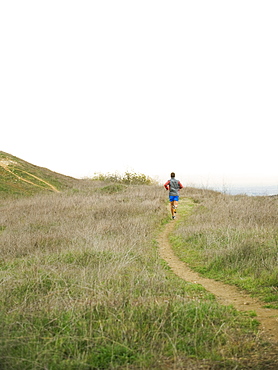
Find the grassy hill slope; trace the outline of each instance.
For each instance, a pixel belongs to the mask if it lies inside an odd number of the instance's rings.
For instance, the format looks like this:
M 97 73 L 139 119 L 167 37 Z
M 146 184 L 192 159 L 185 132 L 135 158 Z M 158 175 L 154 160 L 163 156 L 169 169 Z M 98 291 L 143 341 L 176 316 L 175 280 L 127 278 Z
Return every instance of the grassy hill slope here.
M 36 166 L 21 159 L 4 152 L 0 150 L 0 197 L 5 198 L 9 196 L 15 196 L 32 195 L 41 192 L 58 192 L 72 186 L 79 180 L 59 174 L 42 167 Z

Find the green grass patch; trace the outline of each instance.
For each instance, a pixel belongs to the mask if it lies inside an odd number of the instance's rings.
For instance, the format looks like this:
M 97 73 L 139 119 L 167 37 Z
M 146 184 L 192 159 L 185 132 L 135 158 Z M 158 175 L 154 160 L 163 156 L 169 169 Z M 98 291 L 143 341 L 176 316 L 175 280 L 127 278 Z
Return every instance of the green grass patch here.
M 221 220 L 215 213 L 220 211 L 216 207 L 220 207 L 219 201 L 215 200 L 216 201 L 205 207 L 201 204 L 195 208 L 189 207 L 186 203 L 179 205 L 186 210 L 180 210 L 186 216 L 177 225 L 176 231 L 171 238 L 171 242 L 175 251 L 180 258 L 191 266 L 191 268 L 207 277 L 222 281 L 227 283 L 236 285 L 261 299 L 273 308 L 278 308 L 278 267 L 276 263 L 278 254 L 278 248 L 276 239 L 277 227 L 275 228 L 259 224 L 257 219 L 254 225 L 247 226 L 242 223 L 237 225 L 237 214 L 228 209 L 227 210 L 229 224 L 227 226 L 227 216 Z M 256 216 L 256 210 L 254 209 L 254 220 Z M 196 220 L 200 221 L 196 226 Z
M 6 226 L 4 225 L 0 225 L 0 236 L 1 234 L 6 228 Z
M 219 348 L 226 349 L 231 345 L 230 335 L 234 331 L 239 334 L 236 322 L 240 322 L 245 334 L 253 330 L 250 320 L 239 316 L 232 308 L 221 308 L 215 303 L 207 302 L 181 302 L 173 300 L 137 302 L 123 301 L 113 305 L 102 305 L 98 304 L 73 310 L 67 309 L 60 311 L 42 311 L 39 315 L 32 313 L 23 314 L 13 313 L 4 319 L 2 318 L 0 355 L 2 368 L 25 369 L 38 369 L 44 367 L 56 369 L 94 368 L 118 368 L 122 366 L 145 367 L 157 367 L 162 354 L 169 358 L 183 355 L 196 358 L 208 358 L 212 361 L 223 361 Z M 244 347 L 238 344 L 229 348 L 229 356 L 244 354 Z
M 104 187 L 100 188 L 100 192 L 106 194 L 111 194 L 120 192 L 125 190 L 126 188 L 126 186 L 122 184 L 111 184 Z

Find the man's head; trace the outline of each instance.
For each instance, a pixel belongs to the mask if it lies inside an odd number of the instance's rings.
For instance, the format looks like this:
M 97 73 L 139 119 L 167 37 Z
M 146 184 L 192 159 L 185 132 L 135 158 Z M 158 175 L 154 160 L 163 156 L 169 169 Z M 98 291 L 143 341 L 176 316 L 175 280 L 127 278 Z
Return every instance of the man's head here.
M 171 174 L 171 178 L 174 178 L 175 177 L 175 173 L 173 171 Z

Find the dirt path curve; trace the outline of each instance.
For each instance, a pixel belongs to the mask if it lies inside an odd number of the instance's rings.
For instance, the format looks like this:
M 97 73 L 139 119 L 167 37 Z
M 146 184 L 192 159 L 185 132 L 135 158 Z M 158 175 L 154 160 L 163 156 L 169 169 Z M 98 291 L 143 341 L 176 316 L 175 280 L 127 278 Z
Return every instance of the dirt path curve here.
M 251 297 L 247 294 L 236 287 L 229 285 L 210 279 L 202 277 L 197 273 L 193 271 L 175 255 L 169 241 L 169 236 L 174 229 L 176 221 L 170 221 L 165 227 L 158 239 L 160 256 L 164 259 L 175 274 L 188 282 L 200 284 L 208 291 L 214 294 L 222 305 L 233 305 L 238 311 L 255 311 L 257 315 L 255 319 L 261 323 L 262 335 L 269 341 L 275 344 L 278 344 L 278 310 L 273 309 L 263 308 L 264 303 L 257 300 Z
M 18 178 L 20 180 L 30 184 L 34 186 L 46 189 L 46 188 L 33 182 L 29 180 L 25 179 L 11 171 L 8 167 L 9 163 L 9 161 L 2 160 L 1 162 L 0 160 L 0 166 L 5 170 L 10 173 L 14 176 Z M 34 175 L 23 170 L 20 171 L 23 172 L 34 178 L 47 185 L 51 190 L 55 192 L 59 192 L 59 191 L 56 187 L 42 179 Z

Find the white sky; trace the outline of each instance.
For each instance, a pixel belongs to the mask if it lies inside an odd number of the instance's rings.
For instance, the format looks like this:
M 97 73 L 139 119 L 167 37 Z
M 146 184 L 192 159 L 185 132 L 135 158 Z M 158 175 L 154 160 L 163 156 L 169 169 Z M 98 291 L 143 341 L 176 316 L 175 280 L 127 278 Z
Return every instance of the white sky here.
M 0 4 L 0 126 L 0 149 L 34 164 L 74 177 L 86 177 L 98 172 L 122 172 L 130 170 L 167 180 L 171 171 L 175 171 L 179 179 L 186 183 L 202 182 L 208 184 L 213 181 L 226 182 L 239 181 L 278 183 L 277 161 L 278 85 L 278 0 L 199 0 L 194 1 L 132 0 L 46 0 L 2 0 Z

